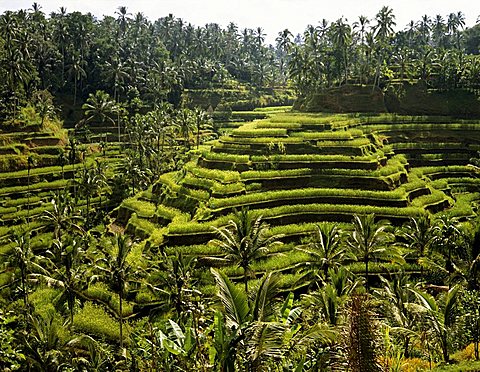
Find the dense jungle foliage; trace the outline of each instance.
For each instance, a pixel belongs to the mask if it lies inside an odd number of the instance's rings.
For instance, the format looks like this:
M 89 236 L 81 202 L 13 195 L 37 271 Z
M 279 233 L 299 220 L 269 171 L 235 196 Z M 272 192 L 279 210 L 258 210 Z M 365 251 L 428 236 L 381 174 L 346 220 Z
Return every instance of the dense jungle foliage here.
M 477 118 L 384 114 L 310 114 L 290 112 L 294 96 L 302 98 L 333 87 L 354 86 L 401 94 L 400 86 L 417 83 L 429 91 L 478 94 L 480 87 L 480 24 L 466 29 L 463 12 L 423 17 L 405 26 L 396 25 L 394 11 L 384 6 L 372 20 L 362 16 L 350 23 L 344 18 L 307 26 L 303 35 L 292 35 L 288 28 L 278 33 L 275 45 L 266 45 L 263 28 L 241 30 L 232 22 L 225 29 L 215 23 L 197 27 L 172 15 L 151 21 L 142 13 L 131 15 L 125 6 L 102 18 L 61 8 L 47 16 L 36 2 L 30 9 L 0 14 L 0 198 L 0 369 L 14 371 L 470 371 L 480 370 L 480 277 L 479 176 L 480 122 Z

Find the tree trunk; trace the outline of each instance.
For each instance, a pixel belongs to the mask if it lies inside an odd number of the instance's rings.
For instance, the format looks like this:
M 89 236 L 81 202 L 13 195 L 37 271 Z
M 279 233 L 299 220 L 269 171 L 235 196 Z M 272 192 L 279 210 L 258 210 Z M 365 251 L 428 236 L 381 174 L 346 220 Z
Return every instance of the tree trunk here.
M 121 286 L 119 293 L 119 315 L 120 325 L 119 329 L 120 333 L 120 347 L 122 350 L 123 346 L 123 289 Z
M 77 87 L 77 79 L 75 74 L 74 83 L 74 99 L 73 104 L 75 107 L 76 103 Z
M 365 282 L 366 292 L 369 293 L 369 261 L 368 257 L 365 261 Z
M 248 296 L 248 283 L 247 268 L 245 267 L 243 267 L 244 271 L 244 275 L 243 278 L 244 284 L 245 292 Z
M 449 355 L 448 350 L 447 335 L 443 333 L 441 341 L 442 353 L 444 361 L 444 362 L 448 364 L 449 362 Z

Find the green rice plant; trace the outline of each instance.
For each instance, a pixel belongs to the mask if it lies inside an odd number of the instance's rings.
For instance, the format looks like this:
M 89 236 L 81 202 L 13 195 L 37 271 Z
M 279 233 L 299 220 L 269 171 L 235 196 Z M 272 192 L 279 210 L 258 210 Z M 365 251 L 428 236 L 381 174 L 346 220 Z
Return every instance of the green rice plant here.
M 420 178 L 421 177 L 436 173 L 462 173 L 471 172 L 471 170 L 468 166 L 458 165 L 453 165 L 449 166 L 437 166 L 421 167 L 413 168 L 411 172 L 416 176 Z
M 351 148 L 362 147 L 372 145 L 371 141 L 369 139 L 365 138 L 355 138 L 355 139 L 344 141 L 345 140 L 333 141 L 323 141 L 317 142 L 317 146 L 322 148 L 325 147 L 353 147 Z
M 260 261 L 256 262 L 252 265 L 252 269 L 256 272 L 262 272 L 277 271 L 286 269 L 308 261 L 309 255 L 305 253 L 299 251 L 291 250 L 293 251 L 286 252 L 279 254 L 275 254 L 269 257 L 265 260 Z
M 154 216 L 156 209 L 155 205 L 149 202 L 137 200 L 134 196 L 126 199 L 122 202 L 121 206 L 134 212 L 140 217 L 146 218 L 150 218 Z
M 19 210 L 15 212 L 3 215 L 2 218 L 5 221 L 10 221 L 30 217 L 30 218 L 41 215 L 46 211 L 51 211 L 53 210 L 53 206 L 49 203 L 29 210 L 25 209 L 26 210 Z
M 220 138 L 220 142 L 226 143 L 241 144 L 261 144 L 268 145 L 271 143 L 282 143 L 295 144 L 299 144 L 303 142 L 302 138 L 298 137 L 240 137 L 236 137 L 224 136 Z
M 118 342 L 120 335 L 118 322 L 109 315 L 105 311 L 101 306 L 95 305 L 88 301 L 78 313 L 74 315 L 74 326 L 77 331 L 88 334 L 92 334 L 97 336 L 104 337 L 110 341 L 114 342 Z M 130 328 L 128 324 L 124 324 L 124 341 L 127 345 L 130 332 Z
M 159 204 L 156 209 L 155 214 L 156 217 L 158 217 L 169 220 L 175 223 L 181 223 L 186 222 L 190 220 L 190 217 L 188 213 L 185 213 L 175 208 L 166 206 L 161 204 Z
M 230 215 L 222 216 L 212 221 L 204 222 L 192 222 L 194 221 L 183 223 L 173 223 L 169 225 L 168 229 L 170 234 L 192 234 L 208 232 L 208 233 L 212 233 L 213 231 L 212 227 L 216 227 L 219 228 L 228 224 L 229 220 L 235 217 L 233 214 L 228 214 Z
M 448 188 L 448 181 L 449 179 L 437 179 L 437 180 L 430 181 L 429 184 L 434 188 L 438 190 L 444 190 Z M 451 180 L 453 180 L 454 179 L 450 179 Z
M 107 306 L 116 313 L 119 314 L 119 295 L 113 292 L 109 289 L 105 283 L 98 282 L 89 286 L 87 290 L 83 293 L 91 300 L 94 301 L 98 301 Z M 122 311 L 124 318 L 133 314 L 133 304 L 125 300 L 122 305 Z
M 65 152 L 64 147 L 62 146 L 57 145 L 55 146 L 42 146 L 31 148 L 30 151 L 31 152 L 38 154 L 45 154 L 57 156 Z
M 296 168 L 298 169 L 276 170 L 265 170 L 245 171 L 240 174 L 242 180 L 270 179 L 277 178 L 283 178 L 299 176 L 310 175 L 312 172 L 312 170 L 307 168 Z
M 191 186 L 207 190 L 209 190 L 213 187 L 214 183 L 214 181 L 209 179 L 203 178 L 199 178 L 189 173 L 187 173 L 183 179 L 182 181 L 182 185 L 185 186 Z
M 155 247 L 159 247 L 163 245 L 165 241 L 165 235 L 168 231 L 168 229 L 166 228 L 158 228 L 153 231 L 148 239 L 148 243 L 152 246 Z
M 412 206 L 420 207 L 424 207 L 430 205 L 440 202 L 446 199 L 451 201 L 451 199 L 446 196 L 442 191 L 434 189 L 431 189 L 431 193 L 429 194 L 420 196 L 416 198 L 412 201 Z
M 348 130 L 327 131 L 311 132 L 293 132 L 289 135 L 292 137 L 298 137 L 302 138 L 306 140 L 331 141 L 348 141 L 356 139 L 363 136 L 363 131 L 359 129 L 350 129 Z
M 292 109 L 292 106 L 272 106 L 270 107 L 260 107 L 256 108 L 253 110 L 254 112 L 269 113 L 275 113 L 284 112 L 288 111 Z
M 179 185 L 177 177 L 175 172 L 171 172 L 169 173 L 165 173 L 161 175 L 160 176 L 157 182 L 168 187 L 171 191 L 178 192 L 179 192 L 182 187 Z
M 424 180 L 419 179 L 415 177 L 410 177 L 409 180 L 409 182 L 402 184 L 401 188 L 403 188 L 404 189 L 406 193 L 408 193 L 412 191 L 420 189 L 425 187 L 426 183 Z
M 194 162 L 190 162 L 185 165 L 185 169 L 186 169 L 197 177 L 202 178 L 208 179 L 212 179 L 222 183 L 235 183 L 240 181 L 240 176 L 239 172 L 233 171 L 225 171 L 214 169 L 210 169 L 204 168 L 197 166 Z
M 33 168 L 30 171 L 30 177 L 36 176 L 52 174 L 52 173 L 61 174 L 62 168 L 61 166 L 47 166 L 43 167 Z M 28 169 L 16 171 L 0 173 L 0 179 L 11 178 L 26 178 L 28 174 Z M 64 165 L 64 172 L 67 172 L 73 170 L 73 168 L 78 169 L 81 164 L 69 165 Z M 88 167 L 92 166 L 94 161 L 87 157 L 86 166 Z
M 282 190 L 278 190 L 254 193 L 246 194 L 223 199 L 211 198 L 209 204 L 212 209 L 241 206 L 261 202 L 278 200 L 295 199 L 303 200 L 312 197 L 340 197 L 377 199 L 394 200 L 400 200 L 405 199 L 406 195 L 404 190 L 398 189 L 391 191 L 373 191 L 367 190 L 345 189 L 310 188 L 301 188 L 303 189 Z
M 249 163 L 250 160 L 248 155 L 226 154 L 228 153 L 216 153 L 208 151 L 209 152 L 203 152 L 201 156 L 205 159 L 207 160 L 218 161 L 222 161 L 236 163 Z
M 472 208 L 472 204 L 480 200 L 480 193 L 467 193 L 455 195 L 455 202 L 452 208 L 447 211 L 440 212 L 442 214 L 446 214 L 452 217 L 471 217 L 475 215 L 475 214 Z
M 30 196 L 32 197 L 18 198 L 6 200 L 3 203 L 5 207 L 15 207 L 22 206 L 28 203 L 33 204 L 35 204 L 41 201 L 43 199 L 39 196 Z
M 214 256 L 222 254 L 222 249 L 215 245 L 203 244 L 205 245 L 196 245 L 182 246 L 168 247 L 164 248 L 167 255 L 173 256 L 177 253 L 181 253 L 182 255 L 195 256 Z
M 461 185 L 480 186 L 480 179 L 478 178 L 471 178 L 461 177 L 455 178 L 447 177 L 449 178 L 444 178 L 437 181 L 442 181 L 447 185 L 453 184 L 456 185 Z M 432 181 L 433 182 L 431 183 L 436 182 L 436 181 Z
M 143 237 L 147 237 L 156 229 L 156 225 L 150 221 L 143 218 L 139 218 L 135 212 L 129 219 L 126 227 L 126 231 L 130 233 L 130 232 L 137 236 Z
M 245 185 L 242 183 L 235 183 L 223 184 L 215 182 L 212 188 L 212 192 L 216 194 L 225 195 L 236 193 L 241 193 L 245 191 Z
M 16 144 L 11 144 L 3 146 L 0 146 L 0 154 L 15 154 L 19 155 L 26 152 L 28 150 L 28 146 L 26 144 L 20 143 L 14 143 Z
M 263 162 L 267 160 L 271 161 L 282 162 L 308 161 L 311 162 L 354 162 L 369 162 L 378 161 L 379 158 L 383 157 L 383 153 L 380 151 L 375 154 L 359 156 L 331 155 L 305 154 L 274 155 L 268 157 L 264 156 L 251 156 L 252 162 Z
M 253 210 L 253 216 L 261 215 L 265 218 L 282 216 L 283 215 L 290 215 L 310 213 L 332 213 L 357 214 L 374 214 L 380 216 L 393 216 L 412 217 L 421 215 L 425 213 L 423 209 L 411 206 L 411 207 L 398 208 L 390 207 L 383 207 L 363 205 L 333 204 L 298 204 L 294 205 L 287 205 L 265 209 Z
M 291 122 L 271 122 L 267 120 L 261 120 L 263 121 L 256 122 L 256 128 L 262 129 L 263 128 L 267 129 L 268 128 L 280 128 L 290 130 L 302 129 L 302 125 L 303 124 Z
M 0 215 L 5 214 L 7 214 L 16 212 L 17 208 L 15 207 L 0 207 Z
M 287 130 L 282 128 L 255 128 L 244 126 L 239 128 L 235 129 L 231 132 L 231 136 L 238 137 L 287 137 Z
M 54 304 L 58 298 L 59 294 L 59 290 L 55 288 L 40 286 L 39 285 L 34 292 L 30 293 L 28 297 L 30 302 L 34 307 L 35 313 L 45 318 L 47 318 L 50 314 L 54 314 L 56 312 Z

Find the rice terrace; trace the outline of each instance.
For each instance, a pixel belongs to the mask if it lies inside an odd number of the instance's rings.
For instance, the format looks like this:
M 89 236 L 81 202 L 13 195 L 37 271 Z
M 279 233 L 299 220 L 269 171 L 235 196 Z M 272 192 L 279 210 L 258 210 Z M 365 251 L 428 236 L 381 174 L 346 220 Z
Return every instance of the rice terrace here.
M 286 22 L 274 35 L 265 31 L 285 7 L 284 1 L 267 1 L 278 6 L 257 28 L 244 27 L 240 18 L 222 19 L 225 5 L 215 0 L 204 1 L 209 22 L 199 23 L 167 13 L 189 5 L 194 20 L 196 5 L 191 0 L 179 1 L 171 11 L 166 4 L 156 18 L 138 4 L 107 9 L 87 1 L 83 11 L 52 0 L 21 7 L 10 0 L 0 7 L 0 181 L 0 369 L 6 371 L 393 371 L 480 371 L 480 7 L 439 13 L 445 3 L 423 15 L 422 5 L 378 4 L 369 15 L 336 16 L 336 20 L 300 18 L 303 30 L 293 33 Z M 351 0 L 341 0 L 337 6 L 346 12 Z M 306 0 L 319 13 L 323 5 Z M 449 6 L 462 8 L 463 0 Z M 406 12 L 413 21 L 402 22 Z

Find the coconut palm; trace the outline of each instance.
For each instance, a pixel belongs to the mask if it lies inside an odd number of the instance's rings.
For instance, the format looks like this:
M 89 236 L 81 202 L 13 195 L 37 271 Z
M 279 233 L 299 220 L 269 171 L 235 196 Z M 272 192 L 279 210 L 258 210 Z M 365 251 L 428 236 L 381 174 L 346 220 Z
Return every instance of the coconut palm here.
M 74 96 L 73 105 L 77 104 L 76 103 L 77 95 L 77 83 L 83 81 L 81 80 L 87 77 L 85 69 L 86 65 L 86 61 L 81 59 L 80 55 L 73 55 L 70 63 L 67 67 L 67 73 L 74 81 Z
M 318 314 L 321 321 L 327 322 L 329 325 L 334 326 L 341 324 L 343 310 L 350 295 L 356 287 L 358 282 L 349 280 L 349 272 L 343 267 L 329 270 L 329 279 L 326 284 L 317 290 L 302 296 L 303 308 L 309 309 Z
M 71 233 L 75 231 L 83 231 L 80 224 L 81 217 L 76 212 L 74 208 L 74 203 L 69 192 L 65 190 L 61 191 L 56 191 L 53 195 L 51 201 L 53 208 L 52 210 L 46 210 L 42 217 L 52 225 L 53 225 L 54 232 L 53 230 L 54 239 L 61 240 L 63 232 Z
M 31 271 L 32 262 L 34 255 L 30 246 L 30 232 L 25 232 L 15 229 L 12 234 L 11 241 L 13 244 L 13 250 L 6 265 L 6 270 L 11 271 L 13 270 L 12 283 L 21 282 L 19 287 L 23 301 L 25 316 L 29 313 L 29 307 L 28 294 L 29 292 L 28 277 Z M 20 279 L 16 278 L 17 270 L 20 272 Z
M 128 285 L 133 273 L 133 268 L 127 258 L 132 248 L 132 244 L 130 240 L 127 236 L 116 235 L 113 239 L 113 249 L 104 251 L 104 257 L 99 258 L 96 263 L 95 267 L 107 281 L 114 291 L 118 292 L 119 298 L 119 307 L 118 311 L 120 340 L 119 341 L 120 347 L 122 350 L 124 341 L 123 334 L 123 303 Z
M 52 248 L 48 250 L 41 256 L 37 256 L 37 260 L 33 265 L 33 273 L 28 275 L 33 283 L 44 283 L 50 286 L 60 289 L 61 293 L 56 302 L 57 305 L 62 305 L 66 302 L 69 313 L 69 326 L 73 327 L 73 321 L 76 299 L 79 293 L 86 288 L 88 275 L 86 268 L 80 265 L 81 261 L 84 257 L 85 253 L 81 246 L 81 242 L 74 237 L 69 236 L 65 242 L 57 239 L 53 243 Z
M 305 245 L 297 247 L 297 249 L 307 254 L 309 257 L 305 264 L 305 268 L 312 273 L 314 273 L 319 270 L 324 281 L 327 281 L 328 277 L 328 271 L 332 268 L 336 268 L 340 266 L 348 259 L 347 252 L 342 240 L 342 236 L 343 234 L 336 224 L 316 224 L 313 240 Z
M 428 329 L 434 343 L 438 344 L 440 348 L 444 362 L 448 364 L 449 360 L 450 339 L 449 335 L 451 328 L 455 323 L 456 319 L 456 311 L 458 303 L 459 286 L 454 286 L 443 296 L 438 301 L 431 295 L 418 289 L 414 289 L 413 292 L 417 298 L 419 305 L 417 309 L 423 316 L 427 324 Z
M 268 225 L 263 221 L 261 216 L 254 217 L 253 212 L 244 208 L 240 212 L 236 212 L 234 219 L 230 220 L 226 226 L 222 228 L 214 228 L 218 238 L 211 241 L 211 244 L 216 245 L 223 251 L 224 258 L 219 259 L 214 257 L 210 259 L 232 264 L 234 264 L 243 269 L 243 280 L 246 294 L 248 291 L 248 279 L 251 273 L 251 266 L 256 262 L 265 257 L 273 246 L 279 244 L 278 239 L 282 236 L 276 235 L 268 236 Z
M 191 110 L 187 109 L 180 109 L 177 113 L 175 122 L 177 126 L 181 136 L 184 142 L 185 149 L 190 149 L 190 136 L 193 132 L 195 125 L 193 118 L 193 114 Z
M 240 363 L 243 356 L 245 370 L 252 371 L 259 371 L 265 361 L 271 359 L 280 361 L 284 354 L 284 342 L 287 331 L 293 320 L 298 314 L 298 310 L 290 309 L 287 313 L 285 322 L 279 321 L 275 309 L 275 298 L 278 292 L 279 276 L 272 273 L 267 274 L 263 277 L 250 295 L 235 286 L 224 274 L 219 271 L 212 269 L 218 291 L 217 295 L 222 305 L 225 327 L 221 332 L 225 332 L 223 347 L 218 345 L 219 349 L 223 349 L 220 354 L 222 357 L 220 370 L 233 371 L 235 364 Z
M 445 214 L 439 217 L 436 222 L 435 230 L 436 234 L 434 242 L 434 249 L 443 255 L 446 259 L 445 268 L 450 275 L 454 272 L 454 256 L 459 255 L 461 256 L 465 254 L 465 247 L 461 240 L 462 236 L 458 219 Z
M 435 228 L 428 213 L 417 217 L 410 217 L 408 222 L 403 225 L 400 231 L 400 235 L 405 241 L 405 247 L 411 248 L 419 257 L 423 257 L 427 255 L 435 240 Z
M 392 244 L 393 240 L 392 234 L 386 231 L 389 225 L 386 221 L 375 222 L 375 217 L 372 213 L 368 215 L 354 215 L 353 222 L 353 229 L 347 243 L 356 259 L 365 264 L 365 285 L 368 293 L 369 289 L 369 264 L 373 261 L 389 261 L 401 264 L 405 262 L 398 249 Z
M 212 121 L 207 112 L 197 108 L 193 112 L 193 117 L 196 133 L 196 143 L 197 149 L 199 148 L 200 140 L 200 131 L 203 129 L 211 129 L 212 127 Z
M 418 321 L 418 315 L 414 310 L 410 304 L 413 303 L 415 298 L 411 290 L 410 279 L 407 275 L 401 273 L 392 277 L 392 280 L 388 280 L 383 277 L 381 279 L 383 286 L 375 292 L 381 300 L 385 316 L 392 328 L 392 333 L 398 334 L 403 343 L 403 353 L 407 359 L 410 355 L 410 348 L 413 344 L 414 340 L 421 337 L 415 331 L 415 327 Z

